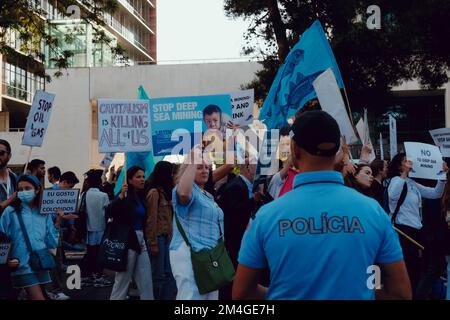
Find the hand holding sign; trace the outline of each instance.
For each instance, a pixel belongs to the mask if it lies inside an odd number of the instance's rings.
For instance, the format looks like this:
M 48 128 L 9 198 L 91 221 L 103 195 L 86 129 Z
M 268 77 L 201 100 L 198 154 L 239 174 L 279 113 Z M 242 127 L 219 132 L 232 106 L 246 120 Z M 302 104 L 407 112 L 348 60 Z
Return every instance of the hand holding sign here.
M 419 178 L 435 180 L 446 180 L 446 169 L 443 165 L 442 154 L 437 146 L 427 144 L 410 142 L 405 142 L 405 150 L 407 155 L 407 159 L 412 161 L 412 168 L 409 175 L 412 178 Z M 405 164 L 405 168 L 406 170 L 410 164 Z

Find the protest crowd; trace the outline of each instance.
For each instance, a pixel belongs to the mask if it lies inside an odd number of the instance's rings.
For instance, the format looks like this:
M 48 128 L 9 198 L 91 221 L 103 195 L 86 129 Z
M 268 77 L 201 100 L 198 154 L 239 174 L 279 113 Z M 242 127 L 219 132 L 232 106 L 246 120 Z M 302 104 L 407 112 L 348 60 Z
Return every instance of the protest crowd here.
M 310 108 L 299 108 L 288 118 L 287 113 L 275 112 L 274 94 L 271 89 L 266 100 L 273 115 L 266 123 L 268 129 L 277 129 L 290 140 L 289 154 L 270 175 L 261 173 L 261 154 L 239 144 L 235 135 L 226 135 L 226 128 L 234 132 L 240 127 L 228 116 L 223 104 L 230 101 L 230 96 L 219 97 L 224 103 L 211 104 L 204 103 L 202 112 L 192 111 L 195 116 L 202 115 L 206 129 L 201 141 L 183 152 L 184 160 L 180 163 L 143 157 L 138 161 L 129 161 L 127 150 L 112 150 L 99 143 L 99 153 L 124 152 L 127 160 L 117 170 L 110 162 L 101 169 L 87 168 L 83 178 L 77 177 L 72 168 L 59 168 L 40 159 L 29 159 L 17 175 L 7 166 L 16 148 L 5 140 L 0 140 L 0 247 L 7 255 L 0 264 L 0 299 L 68 300 L 72 290 L 109 288 L 109 300 L 130 300 L 133 290 L 141 300 L 211 300 L 274 299 L 289 300 L 450 299 L 448 276 L 450 272 L 450 186 L 447 159 L 440 154 L 432 159 L 439 166 L 437 176 L 429 179 L 417 178 L 416 158 L 411 158 L 411 144 L 387 160 L 375 157 L 374 147 L 370 142 L 366 117 L 366 136 L 360 135 L 359 159 L 353 159 L 349 134 L 342 122 L 325 110 L 326 106 L 319 100 Z M 70 264 L 69 253 L 79 252 L 80 288 L 68 290 L 66 280 Z M 208 148 L 216 141 L 226 142 L 221 146 L 234 150 L 230 163 L 217 149 Z M 154 139 L 152 153 L 159 156 L 170 146 Z M 148 152 L 146 136 L 141 135 L 142 149 L 135 152 Z M 155 102 L 152 109 L 141 105 L 132 112 L 158 109 Z M 115 110 L 108 107 L 100 118 Z M 100 134 L 103 142 L 113 138 Z M 152 130 L 165 129 L 152 123 Z M 107 102 L 99 102 L 99 109 Z

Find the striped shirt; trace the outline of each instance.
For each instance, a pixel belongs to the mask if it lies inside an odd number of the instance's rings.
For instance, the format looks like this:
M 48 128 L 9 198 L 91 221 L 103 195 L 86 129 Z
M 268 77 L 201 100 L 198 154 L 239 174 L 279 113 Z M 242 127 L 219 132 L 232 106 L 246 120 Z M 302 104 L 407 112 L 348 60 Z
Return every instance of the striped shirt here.
M 220 238 L 221 230 L 223 235 L 223 212 L 209 193 L 201 189 L 197 184 L 193 183 L 192 193 L 192 197 L 188 204 L 182 206 L 178 201 L 176 193 L 177 185 L 173 190 L 172 200 L 174 209 L 190 243 L 191 243 L 193 252 L 197 252 L 203 249 L 210 249 L 216 246 Z M 181 235 L 176 224 L 176 219 L 173 219 L 173 237 L 170 246 L 170 250 L 177 250 L 184 240 Z

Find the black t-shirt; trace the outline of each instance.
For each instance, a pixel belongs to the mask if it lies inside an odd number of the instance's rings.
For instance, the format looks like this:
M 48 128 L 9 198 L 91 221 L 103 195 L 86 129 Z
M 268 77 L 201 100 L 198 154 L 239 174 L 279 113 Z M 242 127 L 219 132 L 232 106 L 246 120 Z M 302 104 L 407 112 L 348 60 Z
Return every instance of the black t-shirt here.
M 372 184 L 371 189 L 373 196 L 374 199 L 378 201 L 381 206 L 383 207 L 383 201 L 384 187 L 376 180 L 374 180 Z

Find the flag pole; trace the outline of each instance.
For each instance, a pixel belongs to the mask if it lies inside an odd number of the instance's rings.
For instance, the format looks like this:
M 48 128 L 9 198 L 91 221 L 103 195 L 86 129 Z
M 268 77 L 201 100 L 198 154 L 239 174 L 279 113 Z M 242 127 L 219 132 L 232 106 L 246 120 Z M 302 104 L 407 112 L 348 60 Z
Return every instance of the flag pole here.
M 352 114 L 350 105 L 346 89 L 345 87 L 343 88 L 346 101 L 347 108 L 349 113 L 350 120 L 352 124 L 353 127 L 354 125 L 354 120 Z

